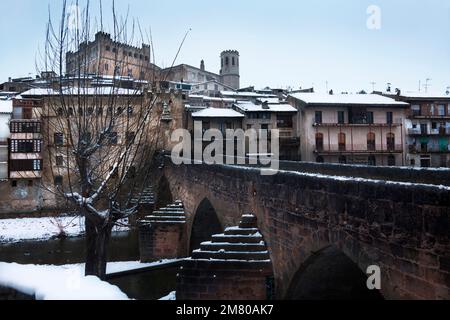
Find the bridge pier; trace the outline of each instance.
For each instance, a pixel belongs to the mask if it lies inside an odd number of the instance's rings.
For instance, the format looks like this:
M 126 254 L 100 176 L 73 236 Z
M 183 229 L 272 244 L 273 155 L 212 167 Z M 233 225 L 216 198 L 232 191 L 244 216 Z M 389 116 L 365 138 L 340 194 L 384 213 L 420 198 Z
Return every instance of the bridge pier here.
M 212 235 L 212 241 L 202 243 L 200 249 L 193 252 L 191 259 L 185 260 L 177 278 L 177 299 L 182 300 L 265 300 L 273 298 L 273 271 L 267 247 L 257 226 L 255 215 L 244 215 L 238 227 L 227 228 L 224 234 Z
M 162 208 L 145 217 L 139 221 L 139 238 L 140 258 L 141 262 L 151 262 L 163 259 L 172 259 L 186 256 L 186 217 L 182 203 L 178 201 L 166 208 Z

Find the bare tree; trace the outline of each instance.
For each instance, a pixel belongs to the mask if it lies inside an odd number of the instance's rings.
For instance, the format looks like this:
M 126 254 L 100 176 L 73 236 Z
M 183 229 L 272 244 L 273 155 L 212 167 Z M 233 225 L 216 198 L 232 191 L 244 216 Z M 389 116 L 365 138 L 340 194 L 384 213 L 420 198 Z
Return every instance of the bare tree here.
M 155 151 L 158 147 L 160 115 L 157 111 L 161 103 L 159 96 L 150 87 L 155 81 L 155 72 L 148 72 L 148 62 L 143 60 L 139 83 L 132 87 L 122 88 L 120 74 L 128 67 L 128 56 L 114 48 L 108 48 L 114 72 L 109 86 L 102 86 L 93 74 L 101 74 L 104 67 L 95 57 L 102 55 L 101 48 L 92 49 L 87 45 L 94 34 L 90 30 L 103 30 L 103 18 L 100 12 L 100 26 L 91 20 L 89 0 L 81 11 L 69 15 L 67 1 L 63 0 L 62 16 L 57 27 L 49 20 L 42 68 L 58 75 L 46 93 L 42 114 L 46 152 L 43 180 L 43 184 L 47 191 L 52 192 L 61 204 L 85 217 L 86 242 L 87 246 L 86 275 L 94 275 L 104 279 L 106 271 L 107 249 L 113 226 L 137 212 L 137 202 L 131 200 L 138 198 L 148 183 Z M 114 43 L 131 44 L 137 40 L 145 41 L 138 22 L 117 18 L 113 2 L 112 15 L 112 37 Z M 73 60 L 70 74 L 65 73 L 67 52 L 78 52 Z M 74 5 L 77 11 L 80 7 L 77 0 Z

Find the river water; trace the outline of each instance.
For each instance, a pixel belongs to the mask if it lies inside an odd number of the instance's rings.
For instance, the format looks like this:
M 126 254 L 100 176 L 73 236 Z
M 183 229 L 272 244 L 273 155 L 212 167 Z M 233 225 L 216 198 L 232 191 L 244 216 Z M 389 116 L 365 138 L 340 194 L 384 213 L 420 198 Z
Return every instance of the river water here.
M 13 262 L 21 264 L 54 265 L 59 265 L 83 263 L 85 260 L 85 240 L 82 236 L 77 238 L 69 238 L 61 240 L 35 241 L 26 241 L 8 244 L 0 244 L 0 262 Z M 116 285 L 131 298 L 136 299 L 151 300 L 158 299 L 166 295 L 175 290 L 175 282 L 178 269 L 172 267 L 124 277 L 107 281 L 112 284 Z M 116 262 L 123 261 L 139 261 L 139 246 L 138 235 L 136 231 L 115 233 L 110 241 L 108 261 Z

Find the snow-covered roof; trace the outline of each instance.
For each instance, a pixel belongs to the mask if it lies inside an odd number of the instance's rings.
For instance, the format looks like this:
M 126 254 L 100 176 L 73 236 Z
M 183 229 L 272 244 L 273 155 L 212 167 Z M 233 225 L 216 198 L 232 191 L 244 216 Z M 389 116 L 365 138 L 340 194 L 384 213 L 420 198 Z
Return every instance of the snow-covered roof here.
M 85 88 L 67 87 L 63 89 L 63 95 L 80 95 L 78 94 L 87 95 L 112 95 L 110 94 L 127 96 L 132 95 L 141 95 L 141 90 L 119 88 L 107 87 Z M 56 96 L 60 94 L 59 91 L 48 88 L 35 88 L 27 91 L 21 94 L 22 97 L 35 96 Z
M 262 94 L 254 92 L 242 92 L 226 91 L 222 91 L 219 93 L 223 96 L 240 97 L 252 97 L 256 98 L 261 97 L 276 97 L 276 95 L 270 94 Z
M 211 101 L 224 102 L 228 102 L 232 103 L 236 101 L 235 99 L 229 98 L 212 97 L 201 95 L 190 94 L 189 97 L 189 98 L 196 99 L 201 99 L 204 101 Z
M 402 97 L 410 99 L 450 99 L 450 92 L 448 95 L 444 92 L 400 92 L 400 97 Z M 387 92 L 384 94 L 389 95 L 394 95 L 395 97 L 395 93 L 391 93 Z
M 280 99 L 279 98 L 271 97 L 264 97 L 262 98 L 257 98 L 256 100 L 262 103 L 266 102 L 272 104 L 276 104 L 280 103 Z
M 337 94 L 329 95 L 331 94 L 311 93 L 296 93 L 288 95 L 289 96 L 306 103 L 312 105 L 369 105 L 386 106 L 392 106 L 405 107 L 409 105 L 404 102 L 400 102 L 390 98 L 375 94 Z
M 192 116 L 194 118 L 209 118 L 207 117 L 216 118 L 242 118 L 246 117 L 242 114 L 238 112 L 231 109 L 225 108 L 209 108 L 193 113 Z
M 297 112 L 297 109 L 293 107 L 289 104 L 267 104 L 267 108 L 263 107 L 263 105 L 257 105 L 253 103 L 249 102 L 239 102 L 234 104 L 237 108 L 245 112 Z
M 2 114 L 9 113 L 7 114 L 12 113 L 13 109 L 13 105 L 12 100 L 0 100 L 0 113 Z

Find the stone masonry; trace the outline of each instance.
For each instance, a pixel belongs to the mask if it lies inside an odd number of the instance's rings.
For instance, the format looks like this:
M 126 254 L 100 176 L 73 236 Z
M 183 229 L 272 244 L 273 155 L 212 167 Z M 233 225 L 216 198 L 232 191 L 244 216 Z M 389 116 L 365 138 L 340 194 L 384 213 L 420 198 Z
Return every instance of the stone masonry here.
M 186 256 L 186 247 L 184 238 L 186 233 L 185 228 L 186 217 L 184 211 L 183 205 L 179 200 L 173 204 L 152 213 L 146 216 L 138 222 L 139 228 L 139 236 L 140 258 L 141 262 L 151 262 L 162 259 L 167 259 L 178 258 Z
M 345 254 L 366 274 L 368 266 L 375 265 L 380 266 L 382 285 L 381 293 L 385 299 L 450 299 L 450 186 L 414 184 L 308 174 L 300 172 L 281 172 L 273 176 L 262 176 L 259 169 L 225 166 L 190 165 L 175 166 L 168 160 L 163 173 L 169 182 L 173 196 L 183 201 L 188 219 L 187 223 L 189 232 L 198 206 L 206 198 L 211 202 L 223 226 L 235 226 L 244 212 L 255 212 L 258 219 L 258 227 L 267 244 L 274 271 L 276 299 L 284 299 L 296 274 L 313 254 L 331 245 Z
M 181 300 L 264 300 L 272 298 L 272 280 L 273 273 L 269 254 L 265 243 L 257 227 L 255 215 L 244 215 L 238 227 L 227 228 L 223 234 L 213 235 L 211 241 L 202 243 L 200 249 L 194 251 L 191 258 L 184 261 L 177 279 L 177 298 Z

